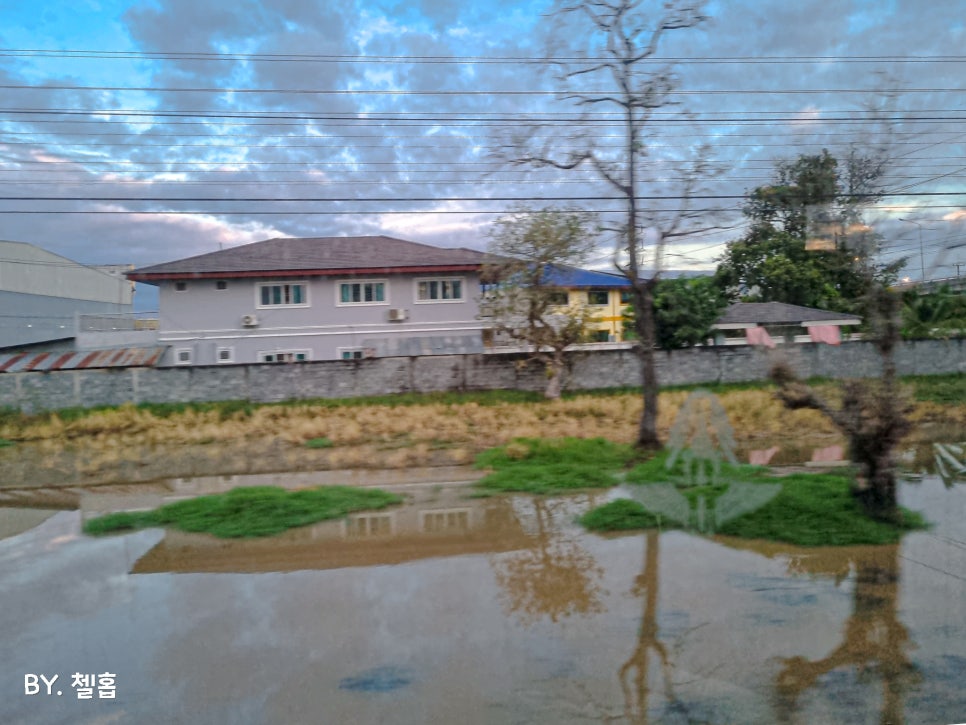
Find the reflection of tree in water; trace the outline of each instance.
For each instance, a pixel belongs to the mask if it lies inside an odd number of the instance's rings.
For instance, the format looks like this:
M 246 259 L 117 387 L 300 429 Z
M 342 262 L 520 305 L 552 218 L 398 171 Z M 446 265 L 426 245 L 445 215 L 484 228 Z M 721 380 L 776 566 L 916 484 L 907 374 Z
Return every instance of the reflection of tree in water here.
M 647 723 L 650 666 L 653 652 L 659 661 L 667 694 L 671 695 L 670 663 L 666 647 L 658 638 L 657 609 L 659 593 L 658 569 L 659 565 L 659 532 L 649 531 L 646 535 L 646 548 L 642 573 L 636 577 L 631 593 L 643 598 L 643 608 L 636 649 L 618 671 L 625 704 L 624 715 L 629 723 Z M 668 697 L 673 702 L 673 697 Z
M 534 498 L 529 500 L 534 512 L 525 516 L 525 525 L 532 537 L 530 548 L 493 561 L 495 577 L 506 598 L 508 610 L 518 615 L 523 623 L 530 625 L 546 615 L 554 622 L 573 615 L 588 615 L 602 612 L 600 579 L 603 571 L 590 554 L 583 550 L 576 539 L 562 531 L 555 518 L 570 513 L 567 499 L 553 500 Z
M 908 632 L 899 620 L 897 610 L 899 574 L 898 545 L 862 549 L 853 559 L 856 571 L 853 611 L 846 624 L 841 644 L 824 658 L 813 662 L 800 656 L 785 659 L 783 668 L 776 678 L 777 708 L 780 722 L 792 721 L 796 713 L 798 698 L 807 690 L 815 686 L 819 678 L 838 668 L 855 666 L 861 679 L 881 678 L 884 692 L 880 723 L 894 725 L 904 722 L 902 695 L 906 687 L 917 680 L 917 674 L 907 655 L 910 645 Z M 840 576 L 841 572 L 815 571 L 822 568 L 820 558 L 816 563 L 817 567 L 809 567 L 808 558 L 794 560 L 790 569 L 821 574 L 834 573 Z

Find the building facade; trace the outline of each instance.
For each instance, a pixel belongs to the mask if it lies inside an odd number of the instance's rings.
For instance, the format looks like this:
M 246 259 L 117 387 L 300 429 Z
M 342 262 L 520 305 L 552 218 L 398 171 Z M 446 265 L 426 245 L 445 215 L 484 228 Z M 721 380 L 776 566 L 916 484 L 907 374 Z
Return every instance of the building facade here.
M 160 288 L 159 343 L 169 346 L 161 365 L 205 365 L 243 363 L 296 363 L 301 361 L 476 352 L 482 350 L 482 323 L 479 319 L 480 269 L 484 254 L 473 250 L 441 248 L 382 236 L 360 237 L 279 238 L 136 270 L 128 275 L 130 279 L 156 285 Z
M 133 286 L 116 267 L 104 268 L 86 266 L 33 245 L 19 242 L 0 241 L 0 349 L 26 348 L 39 345 L 54 347 L 59 342 L 69 347 L 73 345 L 77 315 L 127 315 L 133 311 Z

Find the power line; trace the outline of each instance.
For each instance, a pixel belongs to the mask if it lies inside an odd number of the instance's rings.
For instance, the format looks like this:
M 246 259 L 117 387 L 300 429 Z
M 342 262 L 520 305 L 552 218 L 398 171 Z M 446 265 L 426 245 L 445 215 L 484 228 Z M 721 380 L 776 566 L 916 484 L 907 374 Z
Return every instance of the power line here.
M 451 56 L 416 55 L 306 54 L 232 53 L 156 51 L 113 51 L 78 49 L 31 49 L 1 48 L 0 57 L 69 58 L 230 61 L 342 63 L 347 62 L 380 63 L 447 64 L 484 63 L 513 64 L 528 63 L 546 65 L 551 62 L 573 62 L 595 64 L 612 60 L 608 57 L 561 56 L 552 58 L 529 56 L 487 56 L 473 55 Z M 726 63 L 753 64 L 780 64 L 814 62 L 868 63 L 885 62 L 916 63 L 966 63 L 966 55 L 913 55 L 847 56 L 808 55 L 796 56 L 735 56 L 677 57 L 657 57 L 641 61 L 650 64 L 681 63 L 687 64 Z
M 407 89 L 306 89 L 249 88 L 231 87 L 224 88 L 206 87 L 45 85 L 0 84 L 1 90 L 53 91 L 143 92 L 160 93 L 204 93 L 233 94 L 351 96 L 357 95 L 390 96 L 511 96 L 578 97 L 608 95 L 613 92 L 608 90 L 579 90 L 563 93 L 557 90 L 497 90 L 443 89 L 429 90 Z M 849 94 L 853 95 L 869 93 L 868 89 L 842 88 L 814 89 L 674 89 L 666 91 L 666 95 L 698 96 L 775 95 Z M 900 92 L 904 94 L 927 93 L 964 93 L 966 89 L 961 88 L 906 88 L 884 89 L 885 93 Z

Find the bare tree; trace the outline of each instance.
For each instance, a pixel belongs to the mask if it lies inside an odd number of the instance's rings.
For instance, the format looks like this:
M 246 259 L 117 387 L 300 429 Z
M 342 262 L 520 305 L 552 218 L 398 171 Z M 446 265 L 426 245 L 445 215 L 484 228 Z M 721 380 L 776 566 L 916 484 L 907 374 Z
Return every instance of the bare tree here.
M 586 118 L 602 109 L 615 109 L 621 118 L 620 144 L 617 148 L 600 140 L 599 130 L 587 126 L 562 139 L 555 135 L 541 135 L 537 127 L 508 137 L 502 156 L 511 164 L 562 169 L 590 168 L 621 199 L 623 221 L 616 228 L 614 264 L 630 280 L 636 343 L 641 363 L 641 377 L 644 406 L 636 441 L 639 448 L 656 449 L 662 445 L 657 431 L 658 391 L 654 289 L 662 269 L 665 247 L 671 240 L 694 232 L 698 214 L 689 204 L 709 168 L 706 148 L 689 149 L 687 158 L 674 161 L 673 173 L 678 176 L 674 210 L 641 207 L 643 185 L 656 180 L 645 178 L 644 162 L 650 155 L 655 111 L 673 108 L 672 94 L 678 80 L 672 66 L 654 64 L 663 39 L 669 32 L 697 27 L 709 18 L 703 12 L 704 0 L 669 0 L 660 4 L 643 0 L 564 0 L 553 15 L 562 26 L 576 20 L 578 29 L 560 27 L 555 37 L 578 37 L 588 41 L 588 48 L 567 54 L 576 62 L 549 61 L 558 65 L 558 81 L 564 89 L 559 100 L 575 105 Z M 647 12 L 651 6 L 659 7 L 654 15 Z M 584 90 L 590 83 L 595 90 Z
M 832 220 L 821 226 L 840 230 L 834 236 L 834 243 L 839 249 L 855 250 L 855 262 L 866 281 L 864 308 L 870 330 L 868 335 L 880 357 L 882 368 L 880 378 L 845 380 L 839 386 L 839 401 L 830 400 L 811 387 L 798 381 L 790 365 L 782 359 L 773 365 L 770 376 L 779 387 L 778 396 L 789 409 L 809 408 L 821 411 L 841 430 L 848 440 L 850 458 L 860 469 L 854 492 L 869 514 L 882 520 L 901 521 L 901 513 L 898 506 L 896 475 L 896 447 L 911 428 L 909 415 L 913 407 L 899 385 L 894 352 L 901 342 L 900 297 L 898 292 L 887 287 L 881 275 L 876 275 L 874 256 L 879 244 L 870 228 L 863 223 L 863 215 L 882 195 L 880 182 L 890 160 L 887 148 L 882 147 L 863 154 L 861 148 L 853 147 L 846 159 L 848 184 L 847 193 L 823 212 L 823 218 Z
M 538 211 L 523 208 L 498 219 L 490 230 L 490 256 L 482 274 L 486 289 L 482 305 L 495 330 L 527 346 L 531 357 L 545 364 L 547 376 L 546 398 L 560 398 L 565 370 L 565 349 L 586 340 L 590 323 L 596 319 L 588 305 L 567 303 L 567 292 L 555 283 L 555 273 L 563 266 L 582 266 L 597 245 L 597 226 L 594 217 L 583 212 L 550 208 Z

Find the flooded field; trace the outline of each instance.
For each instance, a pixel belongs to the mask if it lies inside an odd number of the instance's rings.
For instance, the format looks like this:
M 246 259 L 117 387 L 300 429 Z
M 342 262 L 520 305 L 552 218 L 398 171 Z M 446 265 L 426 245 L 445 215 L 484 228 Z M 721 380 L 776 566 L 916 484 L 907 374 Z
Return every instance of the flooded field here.
M 902 486 L 903 505 L 925 512 L 935 528 L 906 536 L 900 546 L 812 549 L 669 532 L 610 537 L 587 534 L 573 523 L 574 516 L 620 492 L 557 498 L 514 496 L 474 499 L 458 468 L 425 482 L 379 480 L 379 473 L 364 481 L 410 495 L 407 505 L 296 530 L 271 539 L 231 541 L 158 529 L 97 540 L 79 534 L 83 516 L 239 484 L 233 477 L 186 480 L 157 487 L 86 491 L 79 510 L 0 509 L 0 633 L 6 646 L 0 719 L 5 723 L 187 722 L 191 723 L 949 723 L 966 721 L 966 531 L 964 487 L 946 488 L 933 476 Z M 73 673 L 115 674 L 116 698 L 78 699 Z M 50 694 L 24 695 L 24 674 L 59 675 Z

